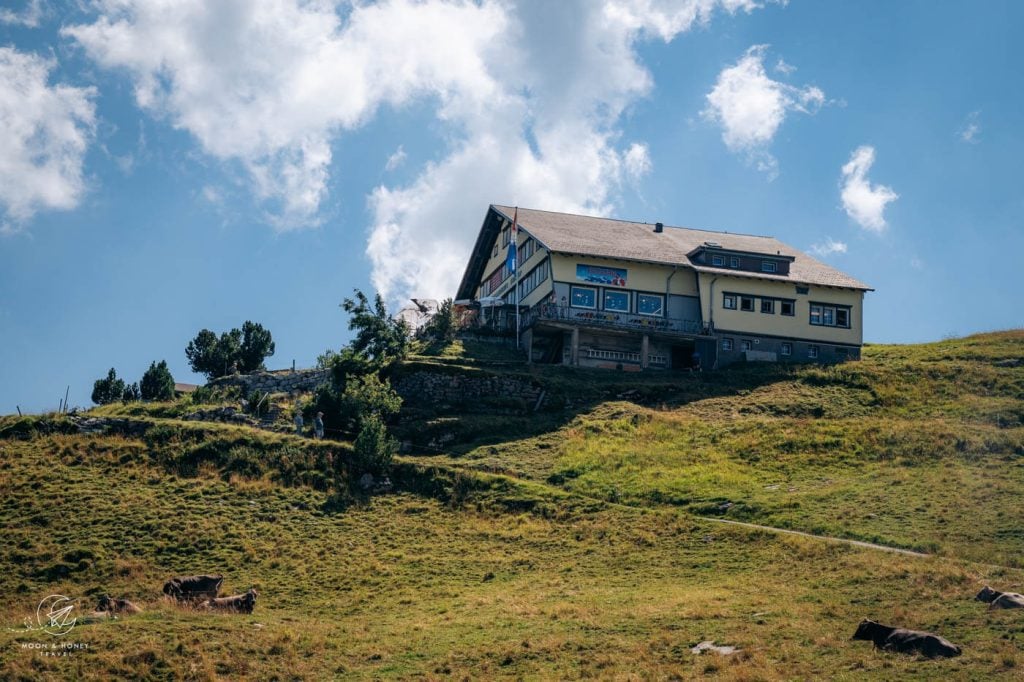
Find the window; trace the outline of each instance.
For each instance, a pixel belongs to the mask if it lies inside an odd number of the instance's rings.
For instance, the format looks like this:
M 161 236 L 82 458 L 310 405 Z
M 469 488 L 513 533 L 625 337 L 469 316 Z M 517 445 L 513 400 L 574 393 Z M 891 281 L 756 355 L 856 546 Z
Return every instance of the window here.
M 724 256 L 718 255 L 712 255 L 712 265 L 722 267 L 725 263 Z
M 741 340 L 741 348 L 740 346 L 741 351 L 750 351 L 752 347 L 751 340 Z
M 762 272 L 771 273 L 777 272 L 777 263 L 773 261 L 767 261 L 762 261 L 761 268 Z
M 536 242 L 532 238 L 528 238 L 525 242 L 519 246 L 517 257 L 517 267 L 520 266 L 528 261 L 536 251 Z
M 519 283 L 519 296 L 521 300 L 527 296 L 533 291 L 542 283 L 548 279 L 550 267 L 550 261 L 545 258 L 542 262 L 532 269 L 529 273 L 522 277 Z
M 596 309 L 596 289 L 588 287 L 571 286 L 571 300 L 570 305 L 574 307 Z
M 510 237 L 511 231 L 509 228 L 504 228 L 502 231 L 502 246 L 504 247 L 508 245 L 510 241 Z
M 725 309 L 736 310 L 736 296 L 731 294 L 725 294 L 723 300 L 723 308 Z
M 780 303 L 780 311 L 781 315 L 786 316 L 795 316 L 795 301 L 789 300 L 781 300 Z
M 638 293 L 637 296 L 637 312 L 642 315 L 663 316 L 664 312 L 664 297 L 660 295 Z
M 740 259 L 737 257 L 730 257 L 729 266 L 731 268 L 739 268 L 740 266 Z
M 772 299 L 761 299 L 760 305 L 760 309 L 761 313 L 770 314 L 774 314 L 774 307 L 775 301 Z
M 722 338 L 722 351 L 733 351 L 733 339 L 729 338 Z
M 754 297 L 742 296 L 740 298 L 740 309 L 744 311 L 748 311 L 752 312 L 754 309 Z
M 809 292 L 809 287 L 807 286 L 796 286 L 796 293 L 802 295 L 807 295 Z
M 605 290 L 604 292 L 603 309 L 611 311 L 629 312 L 630 308 L 629 293 L 621 291 Z
M 814 358 L 818 358 L 819 352 L 819 347 L 816 345 L 810 345 L 808 348 L 808 357 L 813 359 Z
M 810 304 L 810 316 L 809 321 L 811 325 L 820 326 L 831 326 L 836 327 L 849 328 L 849 307 L 816 303 Z
M 780 350 L 780 355 L 785 356 L 792 356 L 792 344 L 788 342 L 782 342 Z

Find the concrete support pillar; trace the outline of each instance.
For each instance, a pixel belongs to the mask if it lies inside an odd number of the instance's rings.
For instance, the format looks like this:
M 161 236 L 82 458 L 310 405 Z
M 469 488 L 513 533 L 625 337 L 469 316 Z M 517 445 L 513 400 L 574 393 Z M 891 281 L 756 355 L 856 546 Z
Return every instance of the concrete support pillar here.
M 522 340 L 525 348 L 527 359 L 527 364 L 532 364 L 532 352 L 533 330 L 529 329 L 522 333 Z
M 571 333 L 571 363 L 574 367 L 579 365 L 579 328 L 574 328 Z
M 642 369 L 648 369 L 649 342 L 649 336 L 645 333 L 642 337 L 640 356 Z

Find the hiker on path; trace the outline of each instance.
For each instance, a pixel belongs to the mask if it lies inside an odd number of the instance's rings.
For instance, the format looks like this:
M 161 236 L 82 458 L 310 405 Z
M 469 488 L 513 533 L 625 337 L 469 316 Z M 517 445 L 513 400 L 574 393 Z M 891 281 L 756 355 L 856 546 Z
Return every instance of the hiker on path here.
M 324 435 L 323 412 L 318 412 L 313 422 L 314 430 L 314 439 L 323 439 Z
M 296 435 L 301 436 L 303 435 L 304 422 L 304 418 L 300 409 L 296 409 L 295 413 L 294 422 L 296 430 Z

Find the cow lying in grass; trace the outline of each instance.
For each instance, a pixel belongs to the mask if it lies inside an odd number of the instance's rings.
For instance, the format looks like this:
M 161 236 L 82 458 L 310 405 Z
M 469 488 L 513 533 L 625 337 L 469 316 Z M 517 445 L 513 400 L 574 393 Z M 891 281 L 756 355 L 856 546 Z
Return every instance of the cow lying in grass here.
M 133 603 L 126 599 L 122 599 L 112 598 L 107 595 L 101 595 L 95 612 L 106 612 L 112 614 L 135 614 L 139 613 L 143 610 Z
M 929 658 L 940 657 L 953 657 L 961 655 L 961 649 L 944 638 L 929 633 L 887 626 L 865 619 L 860 624 L 852 638 L 856 640 L 871 640 L 876 648 L 904 653 L 919 653 Z
M 250 588 L 246 593 L 239 595 L 210 599 L 201 606 L 208 609 L 249 614 L 253 611 L 258 594 L 254 588 Z
M 986 586 L 976 595 L 976 599 L 990 604 L 990 608 L 1001 608 L 1005 609 L 1016 608 L 1024 608 L 1024 595 L 1010 592 L 1000 592 Z
M 173 578 L 165 583 L 163 590 L 165 594 L 180 602 L 190 602 L 203 601 L 216 598 L 223 583 L 223 575 L 196 575 L 190 576 Z

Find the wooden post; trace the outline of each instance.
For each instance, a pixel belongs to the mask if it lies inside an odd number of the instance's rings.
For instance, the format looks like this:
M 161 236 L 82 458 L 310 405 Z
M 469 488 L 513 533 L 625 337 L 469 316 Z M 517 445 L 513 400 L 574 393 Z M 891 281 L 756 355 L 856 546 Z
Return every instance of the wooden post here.
M 23 416 L 21 411 L 20 409 L 20 405 L 18 405 L 16 406 L 19 416 L 20 417 L 22 417 Z
M 63 412 L 66 413 L 68 409 L 68 398 L 70 386 L 68 385 L 66 389 L 66 392 L 63 403 Z
M 571 363 L 574 367 L 579 365 L 579 328 L 574 327 L 571 334 Z
M 649 340 L 649 336 L 645 333 L 642 337 L 641 348 L 641 369 L 648 369 Z
M 525 346 L 527 360 L 527 364 L 532 364 L 532 351 L 533 329 L 531 328 L 522 333 Z

